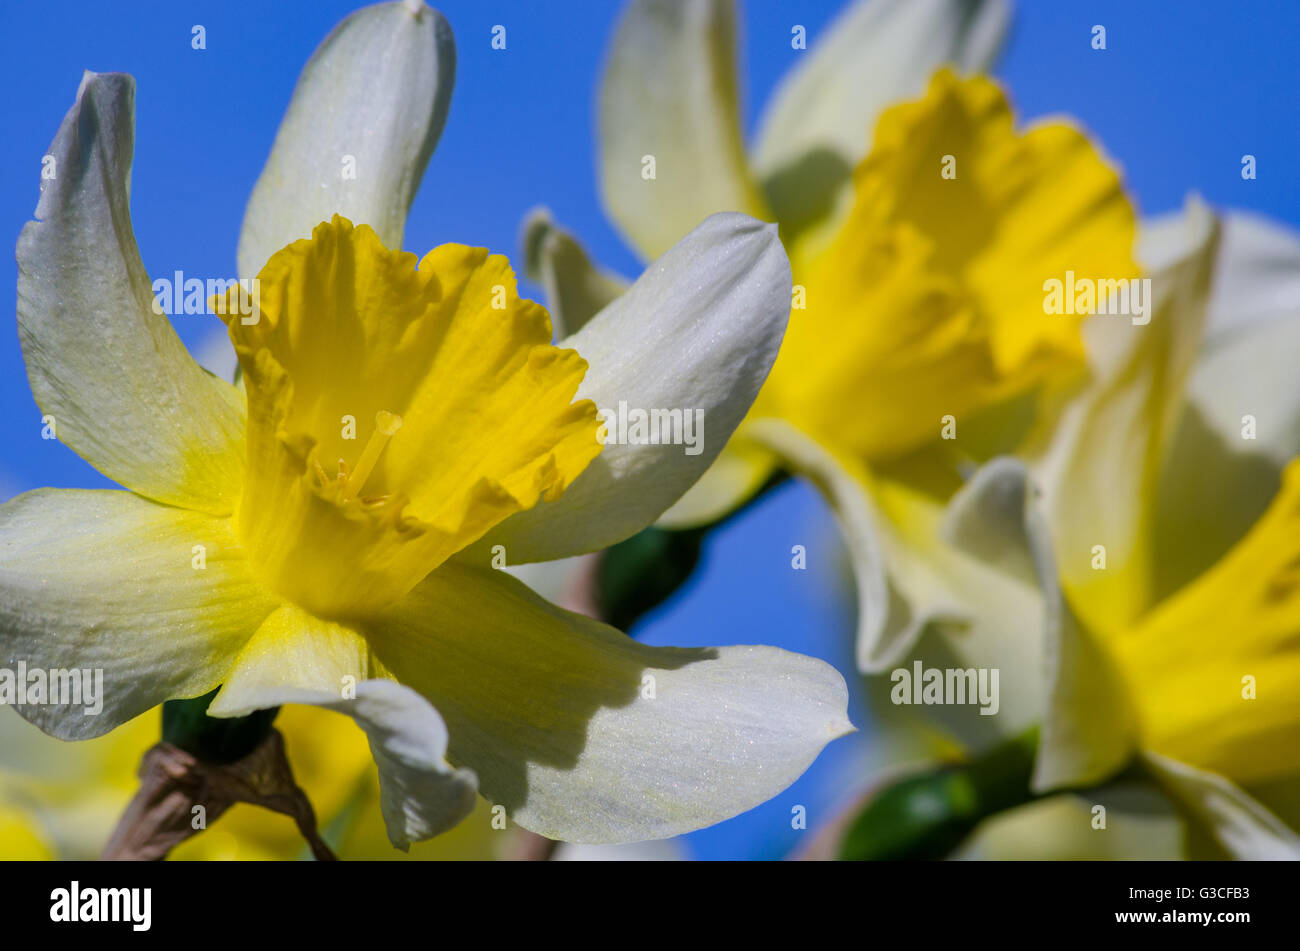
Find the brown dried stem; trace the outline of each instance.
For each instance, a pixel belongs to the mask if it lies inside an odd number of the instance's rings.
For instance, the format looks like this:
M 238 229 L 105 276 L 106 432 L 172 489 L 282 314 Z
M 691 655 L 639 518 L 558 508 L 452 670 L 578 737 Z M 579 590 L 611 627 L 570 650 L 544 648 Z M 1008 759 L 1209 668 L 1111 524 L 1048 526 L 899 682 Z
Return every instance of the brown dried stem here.
M 145 752 L 139 768 L 140 788 L 122 816 L 101 858 L 108 860 L 161 860 L 176 846 L 199 832 L 237 802 L 247 802 L 292 817 L 317 860 L 335 860 L 335 856 L 317 832 L 316 818 L 307 797 L 295 781 L 286 755 L 282 735 L 273 728 L 253 751 L 241 759 L 225 764 L 206 763 L 171 743 L 160 742 Z M 195 827 L 195 806 L 203 807 L 204 822 Z

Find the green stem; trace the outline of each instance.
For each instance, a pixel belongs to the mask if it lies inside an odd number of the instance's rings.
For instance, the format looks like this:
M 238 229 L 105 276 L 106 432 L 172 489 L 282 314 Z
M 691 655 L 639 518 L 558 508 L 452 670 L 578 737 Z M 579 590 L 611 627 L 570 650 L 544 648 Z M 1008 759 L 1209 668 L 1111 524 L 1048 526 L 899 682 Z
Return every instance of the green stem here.
M 206 695 L 192 699 L 167 701 L 163 705 L 162 740 L 187 751 L 204 762 L 218 764 L 234 762 L 250 754 L 269 734 L 279 708 L 260 710 L 243 717 L 223 718 L 209 717 L 206 711 L 218 691 L 215 689 Z

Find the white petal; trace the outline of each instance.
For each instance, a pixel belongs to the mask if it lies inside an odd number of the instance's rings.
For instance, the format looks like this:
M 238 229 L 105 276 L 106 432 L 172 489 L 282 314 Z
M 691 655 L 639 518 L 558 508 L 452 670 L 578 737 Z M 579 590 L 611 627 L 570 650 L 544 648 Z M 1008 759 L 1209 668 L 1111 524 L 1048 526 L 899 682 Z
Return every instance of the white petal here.
M 1153 594 L 1150 530 L 1157 480 L 1182 410 L 1188 376 L 1201 341 L 1218 228 L 1211 212 L 1202 204 L 1193 200 L 1179 223 L 1175 254 L 1164 236 L 1151 280 L 1151 318 L 1145 326 L 1119 316 L 1088 317 L 1084 326 L 1092 380 L 1061 416 L 1048 451 L 1035 468 L 1035 479 L 1044 489 L 1044 511 L 1051 530 L 1062 581 L 1078 597 L 1075 606 L 1092 626 L 1122 627 L 1151 605 Z M 1093 570 L 1094 546 L 1105 546 L 1106 571 Z M 1154 260 L 1149 234 L 1140 255 L 1145 264 Z
M 449 760 L 475 770 L 484 796 L 530 830 L 569 842 L 612 843 L 664 838 L 719 822 L 771 798 L 800 776 L 827 742 L 852 730 L 846 716 L 847 690 L 841 675 L 823 662 L 766 646 L 707 649 L 654 648 L 638 643 L 605 625 L 547 604 L 508 574 L 449 561 L 438 569 L 384 618 L 369 625 L 367 636 L 379 661 L 435 704 L 450 731 Z
M 1032 784 L 1038 793 L 1070 786 L 1095 785 L 1121 770 L 1136 750 L 1136 722 L 1122 677 L 1092 631 L 1080 621 L 1061 588 L 1052 543 L 1042 512 L 1039 493 L 1028 485 L 1028 471 L 1017 461 L 999 458 L 984 468 L 989 477 L 972 479 L 972 493 L 985 496 L 984 507 L 1018 507 L 1023 513 L 1023 538 L 1041 590 L 1045 612 L 1043 623 L 1047 698 Z M 1007 563 L 1023 563 L 1023 557 L 1006 556 Z M 982 507 L 979 500 L 970 501 L 972 508 Z M 1019 491 L 1010 487 L 1018 480 Z
M 529 279 L 541 284 L 546 293 L 546 305 L 551 317 L 556 338 L 561 339 L 579 330 L 597 313 L 623 293 L 628 288 L 628 281 L 594 266 L 583 248 L 571 234 L 557 225 L 546 208 L 538 208 L 528 215 L 521 230 L 521 241 L 524 251 L 525 273 Z
M 1214 288 L 1210 300 L 1206 334 L 1211 338 L 1243 329 L 1245 325 L 1285 317 L 1295 318 L 1300 306 L 1300 234 L 1285 225 L 1251 213 L 1230 211 L 1223 214 L 1221 238 L 1215 268 Z
M 782 224 L 808 217 L 808 204 L 817 196 L 830 210 L 835 198 L 818 194 L 848 181 L 849 172 L 868 151 L 878 115 L 888 106 L 923 95 L 933 71 L 949 62 L 964 72 L 986 72 L 999 50 L 1011 19 L 1008 0 L 856 0 L 824 31 L 826 39 L 816 42 L 783 80 L 765 110 L 754 156 L 754 166 Z
M 355 684 L 355 695 L 345 699 L 338 692 L 304 687 L 227 683 L 208 711 L 215 716 L 237 716 L 288 703 L 311 704 L 351 716 L 366 734 L 379 772 L 381 809 L 391 842 L 405 851 L 412 842 L 428 839 L 454 827 L 472 812 L 476 801 L 476 781 L 473 771 L 453 768 L 446 762 L 447 728 L 436 710 L 414 690 L 389 680 L 365 680 Z
M 1224 217 L 1207 322 L 1207 340 L 1189 385 L 1189 400 L 1228 448 L 1264 454 L 1280 467 L 1300 453 L 1300 374 L 1295 374 L 1292 356 L 1300 346 L 1300 235 L 1269 220 L 1242 213 L 1229 213 Z M 1242 440 L 1246 415 L 1254 418 L 1255 438 Z
M 737 102 L 734 7 L 730 0 L 633 0 L 618 28 L 600 91 L 600 164 L 602 193 L 610 216 L 647 260 L 661 255 L 709 213 L 731 211 L 764 216 L 764 206 L 747 170 Z M 654 161 L 654 178 L 647 178 L 648 158 Z
M 1220 559 L 1254 525 L 1278 490 L 1282 467 L 1300 453 L 1300 375 L 1295 374 L 1292 355 L 1300 349 L 1300 241 L 1291 231 L 1254 216 L 1230 213 L 1223 218 L 1207 319 L 1207 335 L 1187 383 L 1186 397 L 1155 494 L 1154 551 L 1155 598 L 1173 593 Z M 1155 222 L 1150 231 L 1168 231 L 1166 222 Z
M 775 472 L 776 461 L 770 452 L 743 436 L 743 423 L 717 458 L 693 486 L 658 519 L 657 526 L 668 529 L 681 530 L 713 524 L 738 508 L 755 494 Z
M 24 226 L 17 243 L 19 333 L 33 394 L 44 413 L 54 418 L 55 435 L 104 474 L 139 493 L 170 504 L 222 514 L 230 512 L 243 482 L 243 396 L 236 388 L 204 372 L 187 353 L 166 316 L 154 312 L 155 298 L 131 231 L 128 183 L 133 155 L 134 83 L 129 75 L 87 73 L 48 153 L 54 174 L 44 185 L 33 220 Z
M 745 432 L 778 455 L 786 469 L 815 483 L 835 512 L 847 548 L 857 588 L 858 611 L 857 656 L 859 669 L 866 674 L 885 674 L 918 661 L 927 667 L 991 668 L 1000 671 L 996 712 L 984 714 L 977 705 L 942 705 L 924 708 L 923 712 L 966 746 L 977 749 L 1019 732 L 1040 719 L 1043 706 L 1042 655 L 1042 609 L 1036 586 L 968 555 L 952 545 L 942 534 L 944 503 L 835 454 L 782 420 L 759 419 L 746 423 Z
M 1193 817 L 1205 825 L 1213 837 L 1231 858 L 1242 860 L 1300 860 L 1300 837 L 1255 799 L 1225 778 L 1154 753 L 1144 753 L 1143 758 L 1145 764 L 1175 800 L 1179 801 Z
M 492 545 L 504 544 L 509 564 L 565 557 L 605 548 L 650 525 L 706 471 L 747 412 L 776 358 L 790 309 L 791 279 L 788 260 L 773 227 L 738 214 L 713 215 L 646 270 L 629 290 L 561 345 L 575 348 L 591 365 L 576 396 L 617 415 L 621 402 L 629 411 L 680 410 L 683 418 L 704 420 L 690 444 L 609 444 L 559 499 L 510 517 L 469 552 L 484 565 Z
M 1295 354 L 1300 351 L 1300 296 L 1294 314 L 1238 325 L 1206 344 L 1188 383 L 1188 399 L 1213 433 L 1234 450 L 1264 455 L 1279 468 L 1300 453 L 1300 374 L 1295 372 Z
M 1029 689 L 1038 698 L 1041 733 L 1033 780 L 1034 790 L 1042 792 L 1069 786 L 1095 785 L 1122 769 L 1136 750 L 1135 721 L 1123 680 L 1092 632 L 1081 622 L 1062 591 L 1047 526 L 1041 511 L 1041 493 L 1030 484 L 1027 468 L 1018 460 L 1000 456 L 982 467 L 951 500 L 943 531 L 957 546 L 1012 577 L 1033 579 L 1042 599 L 1034 602 L 1040 613 L 1026 626 L 1042 639 L 1042 660 L 1033 652 L 1020 652 L 1028 662 L 1015 662 L 1002 676 L 1003 695 Z M 1013 639 L 1017 629 L 1008 623 L 1003 633 L 991 632 L 990 639 Z
M 1185 858 L 1185 824 L 1168 797 L 1150 783 L 1118 782 L 1075 794 L 1057 794 L 995 815 L 980 824 L 952 858 L 983 861 L 1103 861 L 1154 860 L 1171 861 Z M 1096 806 L 1105 807 L 1105 828 L 1094 826 Z
M 1026 508 L 1029 490 L 1027 473 L 1022 463 L 1009 457 L 997 457 L 978 469 L 950 501 L 944 517 L 943 534 L 955 545 L 981 561 L 1024 581 L 1036 584 L 1039 575 L 1026 533 Z
M 1300 347 L 1300 323 L 1279 319 L 1241 327 L 1234 340 L 1206 348 L 1193 371 L 1185 402 L 1153 498 L 1154 509 L 1151 527 L 1153 601 L 1163 600 L 1208 570 L 1249 532 L 1278 493 L 1285 463 L 1300 453 L 1300 384 L 1290 358 Z M 1247 438 L 1253 425 L 1255 438 Z
M 30 668 L 102 670 L 102 712 L 86 716 L 83 705 L 29 705 L 15 708 L 38 727 L 65 740 L 95 737 L 168 699 L 199 696 L 221 683 L 240 648 L 275 606 L 251 578 L 229 520 L 158 505 L 124 491 L 38 490 L 23 495 L 0 507 L 0 666 L 14 671 L 21 660 Z
M 445 122 L 453 85 L 455 52 L 451 29 L 440 13 L 419 3 L 390 2 L 359 9 L 338 24 L 317 49 L 303 70 L 267 161 L 249 200 L 238 249 L 239 275 L 253 278 L 276 251 L 296 240 L 310 237 L 313 227 L 338 213 L 358 224 L 370 224 L 388 248 L 402 247 L 406 216 Z
M 1041 719 L 1045 689 L 1041 676 L 1043 609 L 1035 584 L 963 553 L 942 534 L 943 503 L 885 475 L 870 472 L 852 460 L 840 458 L 781 420 L 761 419 L 748 422 L 744 431 L 778 455 L 783 466 L 817 485 L 837 515 L 857 585 L 858 607 L 857 651 L 860 671 L 878 675 L 919 662 L 926 667 L 995 668 L 1001 677 L 1000 697 L 987 715 L 975 706 L 947 705 L 925 708 L 924 714 L 967 748 L 978 749 L 1021 731 Z

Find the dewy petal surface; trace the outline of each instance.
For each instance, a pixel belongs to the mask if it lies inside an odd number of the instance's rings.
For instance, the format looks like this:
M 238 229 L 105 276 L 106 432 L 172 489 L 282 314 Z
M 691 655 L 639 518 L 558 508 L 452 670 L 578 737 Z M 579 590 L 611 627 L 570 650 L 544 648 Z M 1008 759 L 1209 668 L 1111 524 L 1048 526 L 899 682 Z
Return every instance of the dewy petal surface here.
M 508 516 L 561 493 L 600 450 L 594 404 L 572 401 L 587 364 L 573 351 L 550 346 L 551 326 L 543 308 L 516 295 L 514 277 L 505 258 L 460 245 L 443 245 L 422 258 L 386 249 L 372 230 L 337 217 L 275 255 L 261 273 L 260 317 L 250 325 L 233 313 L 227 319 L 248 392 L 250 478 L 235 523 L 267 585 L 309 612 L 331 619 L 367 613 L 401 596 L 438 564 Z
M 1138 273 L 1130 255 L 1136 223 L 1117 176 L 1079 131 L 1061 123 L 1041 124 L 1021 134 L 1014 130 L 1011 109 L 999 88 L 986 78 L 959 80 L 945 69 L 936 74 L 924 99 L 896 106 L 882 116 L 872 151 L 855 172 L 855 205 L 831 240 L 803 239 L 790 251 L 797 283 L 806 286 L 806 309 L 794 310 L 783 349 L 755 413 L 790 419 L 808 434 L 873 461 L 897 458 L 937 438 L 945 416 L 953 416 L 959 426 L 974 413 L 1024 392 L 1051 375 L 1083 366 L 1078 316 L 1045 313 L 1044 281 L 1065 278 L 1068 269 L 1095 279 L 1131 279 Z M 948 157 L 953 176 L 944 177 Z
M 636 642 L 605 625 L 549 605 L 508 574 L 449 561 L 383 616 L 363 625 L 378 660 L 435 704 L 450 729 L 449 761 L 475 770 L 483 794 L 525 827 L 548 836 L 574 842 L 624 842 L 666 837 L 715 823 L 769 799 L 799 777 L 827 742 L 853 729 L 846 717 L 847 691 L 841 674 L 820 661 L 768 647 L 701 649 L 652 648 Z
M 562 343 L 576 349 L 591 365 L 577 395 L 616 415 L 622 402 L 631 410 L 679 411 L 703 420 L 694 451 L 686 444 L 611 441 L 558 502 L 547 502 L 509 519 L 472 550 L 482 564 L 485 545 L 504 544 L 509 564 L 556 559 L 598 550 L 628 537 L 652 523 L 694 484 L 718 455 L 750 407 L 776 357 L 789 311 L 791 289 L 789 263 L 774 227 L 740 214 L 716 214 L 706 220 L 646 270 L 630 289 Z
M 108 477 L 134 491 L 167 504 L 222 514 L 231 512 L 243 483 L 243 401 L 238 389 L 208 374 L 192 359 L 156 302 L 131 229 L 129 187 L 134 141 L 134 82 L 128 74 L 87 74 L 48 152 L 55 177 L 44 181 L 34 220 L 25 225 L 17 242 L 19 334 L 33 395 L 45 414 L 53 417 L 56 436 Z
M 401 249 L 406 216 L 444 125 L 450 102 L 455 68 L 455 49 L 450 27 L 441 14 L 418 1 L 375 4 L 354 12 L 335 27 L 308 61 L 299 80 L 265 166 L 250 197 L 239 242 L 238 264 L 241 277 L 254 277 L 272 254 L 293 241 L 308 237 L 316 225 L 336 213 L 373 228 L 386 246 Z
M 159 505 L 127 492 L 41 489 L 20 496 L 0 507 L 0 666 L 12 670 L 23 660 L 30 669 L 103 669 L 103 709 L 98 715 L 84 715 L 80 707 L 50 704 L 15 707 L 27 719 L 64 740 L 96 737 L 168 699 L 201 695 L 220 684 L 240 648 L 275 607 L 275 601 L 254 581 L 229 520 Z

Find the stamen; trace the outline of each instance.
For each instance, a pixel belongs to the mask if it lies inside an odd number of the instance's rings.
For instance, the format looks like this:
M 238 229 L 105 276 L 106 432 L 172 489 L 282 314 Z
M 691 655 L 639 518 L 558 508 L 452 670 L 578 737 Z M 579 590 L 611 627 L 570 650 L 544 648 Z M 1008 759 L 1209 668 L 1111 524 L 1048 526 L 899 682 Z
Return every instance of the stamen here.
M 356 496 L 371 473 L 390 438 L 398 432 L 402 425 L 401 416 L 382 410 L 376 414 L 376 430 L 371 436 L 356 464 L 355 468 L 344 483 L 340 496 L 340 501 L 347 501 Z
M 326 487 L 331 483 L 324 469 L 317 460 L 313 460 L 314 471 L 322 487 Z

